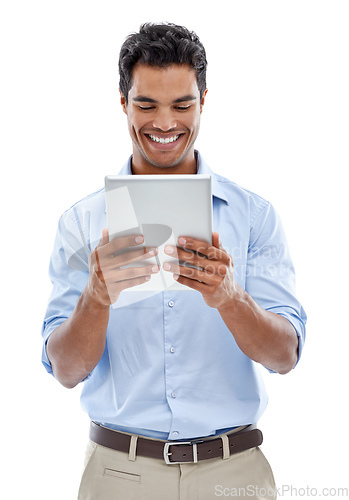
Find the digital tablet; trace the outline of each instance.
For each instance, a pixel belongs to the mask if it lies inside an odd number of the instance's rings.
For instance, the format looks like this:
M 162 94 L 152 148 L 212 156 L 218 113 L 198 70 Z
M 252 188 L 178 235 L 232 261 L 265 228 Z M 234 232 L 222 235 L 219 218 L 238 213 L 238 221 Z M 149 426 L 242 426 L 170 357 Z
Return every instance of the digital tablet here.
M 171 290 L 190 290 L 190 288 L 177 282 L 172 278 L 173 274 L 162 269 L 162 263 L 174 261 L 183 265 L 177 258 L 164 254 L 164 248 L 167 244 L 178 245 L 178 238 L 185 235 L 200 239 L 212 245 L 212 193 L 211 176 L 207 174 L 189 174 L 181 175 L 169 174 L 165 175 L 111 175 L 105 177 L 105 190 L 107 214 L 107 221 L 110 239 L 133 234 L 144 234 L 144 247 L 157 247 L 159 251 L 157 256 L 140 261 L 137 265 L 157 264 L 160 268 L 160 272 L 151 276 L 150 281 L 127 289 L 122 292 L 156 291 Z

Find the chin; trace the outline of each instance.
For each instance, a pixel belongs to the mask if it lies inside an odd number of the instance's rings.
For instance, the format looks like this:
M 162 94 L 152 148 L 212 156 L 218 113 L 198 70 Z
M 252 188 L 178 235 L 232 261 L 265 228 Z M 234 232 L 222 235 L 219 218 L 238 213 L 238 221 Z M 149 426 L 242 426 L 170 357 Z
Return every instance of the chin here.
M 172 168 L 178 166 L 182 162 L 182 158 L 177 160 L 169 162 L 160 162 L 162 163 L 156 162 L 151 162 L 152 165 L 156 167 L 161 169 L 165 169 Z
M 147 161 L 153 166 L 159 168 L 167 169 L 168 168 L 175 167 L 180 164 L 183 160 L 185 156 L 184 154 L 179 157 L 174 158 L 166 160 L 166 158 L 162 159 L 157 158 L 153 158 L 147 155 L 144 156 Z

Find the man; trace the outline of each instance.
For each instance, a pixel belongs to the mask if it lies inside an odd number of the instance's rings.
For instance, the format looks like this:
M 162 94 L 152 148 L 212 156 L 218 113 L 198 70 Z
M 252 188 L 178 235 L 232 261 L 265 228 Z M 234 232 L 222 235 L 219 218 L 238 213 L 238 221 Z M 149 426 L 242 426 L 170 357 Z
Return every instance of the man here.
M 84 381 L 81 402 L 92 421 L 85 469 L 79 492 L 79 499 L 206 499 L 240 493 L 253 498 L 275 498 L 274 481 L 270 467 L 260 449 L 261 432 L 254 427 L 268 403 L 259 369 L 261 364 L 272 372 L 287 373 L 297 365 L 304 341 L 306 316 L 294 293 L 294 272 L 280 220 L 269 202 L 211 171 L 194 146 L 206 97 L 206 58 L 204 48 L 196 35 L 183 27 L 170 24 L 146 25 L 127 38 L 122 47 L 119 61 L 121 106 L 127 117 L 134 152 L 119 174 L 210 174 L 212 178 L 214 231 L 211 245 L 185 234 L 179 238 L 177 247 L 167 246 L 166 252 L 197 266 L 195 270 L 175 264 L 162 266 L 180 282 L 188 286 L 188 290 L 157 293 L 131 305 L 122 304 L 123 290 L 146 282 L 159 268 L 151 264 L 124 268 L 126 264 L 150 259 L 158 249 L 141 247 L 143 236 L 135 235 L 109 240 L 106 224 L 104 190 L 98 191 L 73 206 L 61 217 L 50 266 L 53 288 L 43 326 L 43 364 L 66 387 L 70 388 Z

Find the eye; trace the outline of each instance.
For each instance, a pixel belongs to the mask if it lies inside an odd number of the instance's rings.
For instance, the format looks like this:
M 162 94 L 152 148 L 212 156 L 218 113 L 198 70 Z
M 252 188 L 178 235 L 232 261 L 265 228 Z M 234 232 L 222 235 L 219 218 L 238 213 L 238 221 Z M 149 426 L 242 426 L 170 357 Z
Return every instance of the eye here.
M 148 111 L 154 109 L 154 106 L 139 106 L 139 109 L 143 111 Z
M 189 105 L 185 106 L 177 106 L 176 109 L 180 111 L 184 111 L 189 109 L 191 106 Z

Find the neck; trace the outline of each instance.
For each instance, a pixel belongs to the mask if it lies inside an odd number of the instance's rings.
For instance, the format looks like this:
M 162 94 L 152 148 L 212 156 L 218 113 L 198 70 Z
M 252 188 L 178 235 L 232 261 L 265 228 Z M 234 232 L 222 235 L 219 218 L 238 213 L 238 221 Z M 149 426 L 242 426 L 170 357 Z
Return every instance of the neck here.
M 197 160 L 196 156 L 193 151 L 193 154 L 191 158 L 187 158 L 183 161 L 173 166 L 157 166 L 150 163 L 142 158 L 140 162 L 139 159 L 133 155 L 131 159 L 131 171 L 133 175 L 156 175 L 163 174 L 161 175 L 172 174 L 197 174 Z

